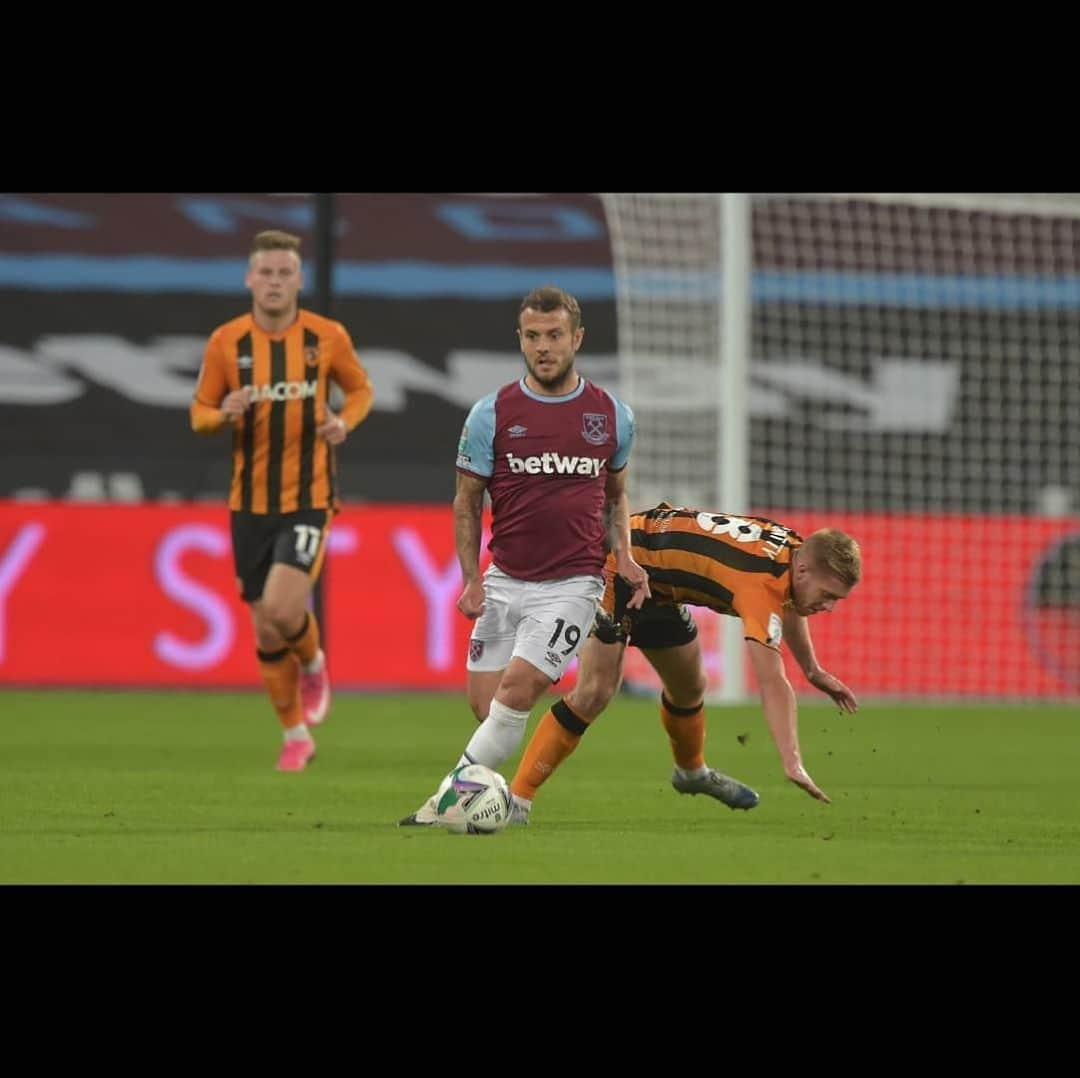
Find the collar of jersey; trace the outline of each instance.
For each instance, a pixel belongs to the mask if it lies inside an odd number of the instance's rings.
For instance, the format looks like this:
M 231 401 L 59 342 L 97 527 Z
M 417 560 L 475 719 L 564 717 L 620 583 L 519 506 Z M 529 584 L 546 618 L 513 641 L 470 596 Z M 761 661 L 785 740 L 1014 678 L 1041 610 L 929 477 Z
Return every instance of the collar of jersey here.
M 579 385 L 568 394 L 555 396 L 540 395 L 529 389 L 526 383 L 526 376 L 522 376 L 519 381 L 519 385 L 523 393 L 531 399 L 541 403 L 553 404 L 566 402 L 580 396 L 584 391 L 586 380 L 579 372 Z

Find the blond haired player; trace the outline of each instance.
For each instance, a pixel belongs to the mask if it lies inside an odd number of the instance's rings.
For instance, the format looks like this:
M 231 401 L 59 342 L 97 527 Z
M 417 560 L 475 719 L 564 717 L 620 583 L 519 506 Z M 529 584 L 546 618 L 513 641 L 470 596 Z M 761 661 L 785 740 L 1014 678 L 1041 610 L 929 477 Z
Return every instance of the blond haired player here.
M 232 443 L 231 530 L 238 587 L 252 614 L 260 674 L 283 731 L 284 742 L 277 764 L 278 771 L 301 772 L 316 754 L 310 727 L 325 720 L 330 700 L 330 686 L 316 618 L 307 608 L 307 600 L 323 566 L 330 521 L 336 510 L 335 450 L 370 411 L 374 393 L 344 325 L 300 308 L 297 299 L 303 283 L 299 237 L 279 231 L 265 231 L 254 236 L 245 283 L 252 295 L 252 310 L 218 327 L 210 336 L 190 411 L 192 430 L 203 435 L 229 429 Z M 345 393 L 339 414 L 328 407 L 329 382 L 334 381 Z
M 854 712 L 858 704 L 850 689 L 818 664 L 807 624 L 808 617 L 831 610 L 849 594 L 862 573 L 858 543 L 844 532 L 825 528 L 804 539 L 788 527 L 767 519 L 662 505 L 630 518 L 632 556 L 648 575 L 651 595 L 638 610 L 629 609 L 626 589 L 609 562 L 605 567 L 606 588 L 593 634 L 581 651 L 578 680 L 573 690 L 543 714 L 510 785 L 515 800 L 513 822 L 526 822 L 538 789 L 574 749 L 619 688 L 626 645 L 637 646 L 662 679 L 660 716 L 674 755 L 673 787 L 682 794 L 707 794 L 734 809 L 752 809 L 759 797 L 750 787 L 708 766 L 704 758 L 706 678 L 696 626 L 688 606 L 703 606 L 741 619 L 767 723 L 787 778 L 817 800 L 830 801 L 804 768 L 799 742 L 796 697 L 784 670 L 779 648 L 784 640 L 810 683 L 831 697 L 843 711 Z

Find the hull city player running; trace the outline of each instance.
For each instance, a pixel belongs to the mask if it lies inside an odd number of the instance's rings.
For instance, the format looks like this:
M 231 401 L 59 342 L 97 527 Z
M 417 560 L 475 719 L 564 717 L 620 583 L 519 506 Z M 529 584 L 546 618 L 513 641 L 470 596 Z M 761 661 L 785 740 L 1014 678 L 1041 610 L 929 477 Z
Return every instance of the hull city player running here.
M 631 610 L 625 589 L 609 562 L 605 569 L 607 584 L 594 634 L 582 650 L 576 687 L 544 714 L 526 748 L 511 785 L 514 802 L 511 822 L 525 823 L 538 789 L 571 752 L 620 687 L 626 645 L 638 646 L 663 681 L 659 713 L 676 761 L 671 783 L 679 793 L 709 795 L 734 809 L 751 809 L 759 802 L 751 788 L 707 766 L 704 758 L 706 677 L 696 627 L 687 605 L 703 606 L 741 619 L 768 726 L 787 778 L 817 800 L 830 801 L 804 768 L 798 738 L 796 697 L 785 673 L 779 650 L 784 639 L 810 683 L 831 697 L 844 712 L 855 712 L 858 703 L 848 687 L 818 665 L 806 618 L 830 610 L 853 589 L 862 572 L 858 543 L 841 531 L 824 529 L 804 540 L 789 528 L 762 518 L 747 518 L 663 505 L 631 518 L 632 553 L 648 574 L 652 596 L 639 610 Z
M 238 587 L 252 614 L 260 673 L 284 734 L 277 770 L 299 772 L 315 757 L 315 743 L 307 727 L 323 722 L 329 705 L 329 684 L 317 620 L 307 609 L 308 596 L 322 568 L 331 515 L 337 510 L 334 450 L 369 413 L 374 394 L 345 326 L 297 307 L 302 281 L 298 237 L 270 230 L 255 237 L 245 281 L 253 296 L 252 311 L 219 327 L 210 337 L 190 412 L 192 429 L 204 435 L 230 428 L 232 435 L 231 530 Z M 336 382 L 346 395 L 339 415 L 327 407 L 328 382 Z
M 517 330 L 527 374 L 476 402 L 466 420 L 457 455 L 457 487 L 454 505 L 456 546 L 465 584 L 457 608 L 476 623 L 469 644 L 467 687 L 469 703 L 480 724 L 458 761 L 496 768 L 519 748 L 531 708 L 550 685 L 558 680 L 589 634 L 604 587 L 602 571 L 608 549 L 613 570 L 626 582 L 628 609 L 636 609 L 649 595 L 647 576 L 631 555 L 625 478 L 634 433 L 631 409 L 577 373 L 573 362 L 584 336 L 577 300 L 557 287 L 543 287 L 528 294 L 520 305 Z M 492 502 L 491 566 L 480 576 L 481 516 L 485 489 Z M 404 826 L 436 824 L 435 795 L 399 823 Z

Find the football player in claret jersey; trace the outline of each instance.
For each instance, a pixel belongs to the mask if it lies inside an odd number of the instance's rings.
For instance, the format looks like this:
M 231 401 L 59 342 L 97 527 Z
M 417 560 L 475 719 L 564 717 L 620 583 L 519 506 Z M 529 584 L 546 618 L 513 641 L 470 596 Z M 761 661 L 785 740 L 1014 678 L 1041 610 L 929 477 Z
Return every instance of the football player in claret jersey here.
M 252 295 L 251 311 L 218 327 L 210 336 L 190 411 L 192 429 L 203 435 L 229 429 L 232 437 L 231 530 L 238 587 L 252 614 L 260 673 L 283 731 L 284 742 L 277 765 L 279 771 L 300 772 L 314 758 L 315 746 L 309 727 L 325 721 L 330 699 L 329 680 L 316 617 L 308 609 L 309 594 L 322 569 L 331 516 L 336 512 L 335 450 L 370 411 L 374 393 L 345 326 L 298 307 L 302 276 L 299 237 L 274 230 L 255 235 L 245 282 Z M 338 415 L 328 405 L 329 382 L 334 381 L 345 394 Z
M 576 686 L 541 717 L 510 785 L 514 801 L 511 822 L 526 823 L 538 789 L 573 750 L 619 688 L 626 645 L 638 647 L 661 678 L 660 716 L 676 761 L 671 783 L 680 794 L 708 794 L 733 809 L 752 809 L 760 799 L 750 787 L 706 765 L 704 755 L 706 678 L 697 631 L 689 606 L 703 606 L 741 620 L 767 723 L 787 778 L 817 800 L 830 802 L 803 766 L 798 734 L 796 697 L 785 673 L 779 650 L 784 640 L 810 683 L 832 698 L 842 711 L 853 713 L 858 704 L 851 690 L 818 664 L 806 618 L 833 610 L 861 578 L 861 556 L 857 542 L 840 530 L 822 529 L 804 540 L 790 528 L 766 519 L 661 505 L 630 518 L 632 553 L 649 577 L 651 596 L 637 611 L 629 607 L 626 590 L 609 561 L 605 568 L 606 588 L 593 635 L 582 650 Z
M 458 762 L 497 767 L 519 747 L 532 706 L 561 675 L 588 637 L 604 587 L 604 556 L 627 588 L 626 607 L 636 609 L 649 595 L 647 576 L 631 555 L 625 473 L 634 435 L 632 411 L 611 394 L 578 374 L 573 361 L 585 335 L 577 299 L 555 286 L 545 286 L 527 294 L 519 306 L 517 333 L 526 368 L 525 376 L 485 396 L 469 411 L 458 447 L 454 511 L 456 548 L 465 583 L 457 608 L 475 622 L 467 660 L 467 694 L 478 725 Z M 491 566 L 480 576 L 481 516 L 485 491 L 490 495 L 492 509 Z M 434 794 L 418 810 L 398 822 L 403 826 L 430 825 L 438 821 Z

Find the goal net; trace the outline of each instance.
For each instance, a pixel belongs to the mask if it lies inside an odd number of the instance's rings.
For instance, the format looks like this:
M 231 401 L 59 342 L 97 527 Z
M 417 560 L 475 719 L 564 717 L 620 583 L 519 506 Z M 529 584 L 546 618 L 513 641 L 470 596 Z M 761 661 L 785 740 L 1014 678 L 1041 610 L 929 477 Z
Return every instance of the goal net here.
M 834 613 L 810 621 L 820 660 L 861 695 L 979 698 L 1080 697 L 1080 196 L 1067 194 L 794 194 L 749 196 L 616 194 L 604 196 L 615 271 L 621 394 L 636 414 L 637 435 L 629 479 L 632 510 L 660 502 L 771 516 L 805 535 L 822 526 L 843 527 L 859 540 L 864 554 L 864 580 Z M 714 696 L 741 697 L 750 688 L 736 619 L 700 617 Z M 740 256 L 724 200 L 743 199 L 748 245 L 744 302 L 732 285 Z M 725 440 L 725 424 L 746 423 L 745 442 Z M 724 650 L 714 620 L 737 632 Z M 740 504 L 722 504 L 723 491 L 736 491 Z M 797 691 L 809 688 L 793 669 Z

